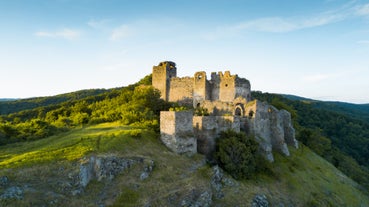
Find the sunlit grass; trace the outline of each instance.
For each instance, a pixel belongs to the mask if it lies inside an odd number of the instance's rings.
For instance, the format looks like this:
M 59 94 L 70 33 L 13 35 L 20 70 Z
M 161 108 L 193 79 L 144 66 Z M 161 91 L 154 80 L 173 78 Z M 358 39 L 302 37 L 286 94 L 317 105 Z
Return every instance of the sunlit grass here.
M 105 123 L 103 124 L 77 129 L 72 131 L 36 141 L 15 144 L 3 146 L 0 149 L 0 168 L 10 168 L 22 166 L 26 166 L 37 163 L 42 163 L 60 160 L 74 160 L 79 159 L 89 153 L 103 151 L 116 150 L 120 150 L 132 141 L 132 137 L 139 137 L 145 130 L 127 126 L 122 126 L 118 123 Z

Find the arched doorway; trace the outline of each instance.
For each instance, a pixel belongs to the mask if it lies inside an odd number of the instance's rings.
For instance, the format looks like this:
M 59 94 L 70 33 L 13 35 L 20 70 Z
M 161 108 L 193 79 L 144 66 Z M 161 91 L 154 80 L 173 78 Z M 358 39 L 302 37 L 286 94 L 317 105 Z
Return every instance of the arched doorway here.
M 237 116 L 244 116 L 244 109 L 242 104 L 238 104 L 235 106 L 234 115 Z

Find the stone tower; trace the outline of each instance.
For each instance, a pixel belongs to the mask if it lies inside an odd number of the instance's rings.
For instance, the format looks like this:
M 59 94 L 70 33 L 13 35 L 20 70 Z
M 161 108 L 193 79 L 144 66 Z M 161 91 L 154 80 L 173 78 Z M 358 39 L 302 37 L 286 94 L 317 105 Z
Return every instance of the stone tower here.
M 207 82 L 206 72 L 202 71 L 198 72 L 196 72 L 194 76 L 193 98 L 193 104 L 195 108 L 197 104 L 204 100 L 209 100 L 210 98 L 210 94 L 208 93 L 209 87 L 208 80 Z
M 225 73 L 219 72 L 220 79 L 219 90 L 219 100 L 221 100 L 225 102 L 232 102 L 236 97 L 235 83 L 236 81 L 236 75 L 232 75 L 231 76 L 230 71 L 225 71 Z
M 152 81 L 152 85 L 156 88 L 161 92 L 161 98 L 166 101 L 169 101 L 170 79 L 177 76 L 177 72 L 176 65 L 174 62 L 166 61 L 165 62 L 161 62 L 158 66 L 153 66 Z

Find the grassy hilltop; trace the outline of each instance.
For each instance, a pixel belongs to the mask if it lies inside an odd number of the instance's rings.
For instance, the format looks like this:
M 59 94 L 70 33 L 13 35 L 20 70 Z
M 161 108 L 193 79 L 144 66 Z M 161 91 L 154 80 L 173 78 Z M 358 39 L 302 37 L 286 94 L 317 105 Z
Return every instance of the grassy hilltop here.
M 270 103 L 280 109 L 291 111 L 300 144 L 300 149 L 290 149 L 291 157 L 274 154 L 275 160 L 265 172 L 257 173 L 249 180 L 235 180 L 229 175 L 206 163 L 205 157 L 199 154 L 191 157 L 172 153 L 160 142 L 158 129 L 159 112 L 177 105 L 162 101 L 158 92 L 151 87 L 151 77 L 147 76 L 138 83 L 127 87 L 105 90 L 90 90 L 52 97 L 35 98 L 30 100 L 23 100 L 10 101 L 0 106 L 0 206 L 208 206 L 251 206 L 256 197 L 263 195 L 271 206 L 369 206 L 369 176 L 366 146 L 368 146 L 368 123 L 357 113 L 351 117 L 331 107 L 327 110 L 323 105 L 316 106 L 303 100 L 290 100 L 278 95 L 256 92 L 252 93 L 256 98 Z

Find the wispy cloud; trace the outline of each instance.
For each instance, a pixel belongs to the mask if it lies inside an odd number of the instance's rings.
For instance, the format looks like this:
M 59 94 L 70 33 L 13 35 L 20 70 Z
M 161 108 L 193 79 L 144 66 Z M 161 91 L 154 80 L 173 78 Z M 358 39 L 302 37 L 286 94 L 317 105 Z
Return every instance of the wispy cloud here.
M 315 17 L 310 18 L 292 19 L 278 17 L 264 18 L 243 22 L 237 25 L 233 26 L 235 30 L 243 30 L 260 31 L 265 32 L 280 33 L 289 32 L 302 29 L 316 27 L 325 25 L 339 21 L 343 19 L 345 15 L 332 14 L 327 15 L 323 15 Z
M 342 72 L 338 72 L 336 73 L 319 73 L 303 76 L 302 79 L 303 81 L 311 83 L 316 83 L 326 81 L 337 78 L 339 78 L 345 75 L 347 73 Z
M 97 20 L 93 19 L 87 22 L 87 24 L 91 27 L 95 29 L 100 29 L 105 27 L 106 25 L 107 24 L 113 20 L 109 19 L 105 19 Z
M 61 30 L 52 32 L 46 31 L 40 31 L 35 33 L 34 35 L 40 37 L 56 38 L 60 38 L 64 39 L 73 40 L 77 39 L 81 36 L 81 32 L 80 31 L 66 28 Z
M 116 28 L 112 30 L 110 37 L 111 40 L 115 41 L 123 39 L 128 37 L 132 35 L 133 35 L 134 32 L 132 28 L 127 25 L 121 25 L 121 26 Z
M 216 30 L 204 35 L 205 38 L 212 40 L 222 37 L 228 37 L 237 35 L 242 34 L 245 32 L 253 32 L 284 33 L 291 32 L 299 30 L 312 28 L 319 27 L 343 21 L 349 18 L 360 16 L 369 16 L 369 4 L 361 5 L 354 5 L 354 1 L 350 1 L 349 3 L 345 4 L 338 8 L 308 16 L 282 17 L 264 17 L 256 19 L 249 20 L 237 23 L 231 25 L 218 27 Z

